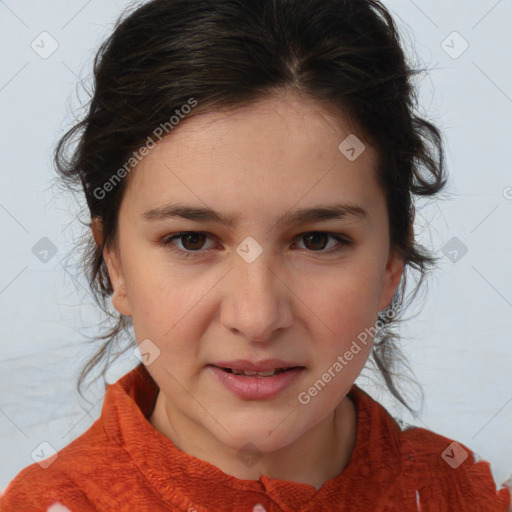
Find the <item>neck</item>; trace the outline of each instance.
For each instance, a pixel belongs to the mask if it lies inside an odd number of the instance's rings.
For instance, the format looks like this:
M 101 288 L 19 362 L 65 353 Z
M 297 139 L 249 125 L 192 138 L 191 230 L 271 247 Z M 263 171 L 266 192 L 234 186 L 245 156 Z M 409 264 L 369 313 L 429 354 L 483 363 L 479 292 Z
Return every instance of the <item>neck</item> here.
M 177 448 L 190 455 L 210 463 L 226 473 L 243 480 L 257 480 L 263 475 L 282 480 L 307 484 L 319 489 L 325 482 L 339 475 L 347 465 L 355 445 L 356 435 L 356 409 L 351 399 L 347 395 L 332 413 L 292 443 L 276 451 L 258 454 L 259 460 L 249 468 L 240 458 L 238 450 L 219 442 L 210 432 L 199 427 L 196 423 L 176 421 L 177 416 L 173 413 L 163 394 L 159 392 L 150 421 L 157 430 L 170 439 Z M 171 424 L 170 417 L 174 418 Z

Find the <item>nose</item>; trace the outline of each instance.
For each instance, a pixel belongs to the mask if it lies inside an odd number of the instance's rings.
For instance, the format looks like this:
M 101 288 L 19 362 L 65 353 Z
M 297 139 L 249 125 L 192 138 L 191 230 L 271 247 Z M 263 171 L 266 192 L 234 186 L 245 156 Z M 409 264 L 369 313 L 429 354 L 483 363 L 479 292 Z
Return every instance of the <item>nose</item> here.
M 236 255 L 233 269 L 229 274 L 221 309 L 220 320 L 224 327 L 237 334 L 242 334 L 249 340 L 255 342 L 270 342 L 276 331 L 291 326 L 293 322 L 293 316 L 291 300 L 293 296 L 283 271 L 279 271 L 271 262 L 272 258 L 264 252 L 251 264 Z

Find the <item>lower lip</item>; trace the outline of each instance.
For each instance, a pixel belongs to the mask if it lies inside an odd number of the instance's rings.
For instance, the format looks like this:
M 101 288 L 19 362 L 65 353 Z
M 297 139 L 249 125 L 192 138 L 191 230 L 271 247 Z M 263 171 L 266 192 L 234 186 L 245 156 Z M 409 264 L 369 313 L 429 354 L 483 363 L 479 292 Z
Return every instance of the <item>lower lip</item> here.
M 225 371 L 220 368 L 213 366 L 208 366 L 213 372 L 228 389 L 243 399 L 252 400 L 258 400 L 269 399 L 275 396 L 292 384 L 298 379 L 304 369 L 303 367 L 299 367 L 268 377 L 258 377 L 238 375 Z

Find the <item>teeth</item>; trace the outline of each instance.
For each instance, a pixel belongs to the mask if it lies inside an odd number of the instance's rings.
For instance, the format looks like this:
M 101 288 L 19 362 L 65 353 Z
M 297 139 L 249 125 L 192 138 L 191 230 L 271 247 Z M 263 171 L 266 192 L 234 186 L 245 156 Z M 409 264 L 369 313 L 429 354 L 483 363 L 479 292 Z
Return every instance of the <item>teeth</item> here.
M 236 374 L 237 375 L 254 376 L 258 376 L 265 377 L 272 376 L 276 373 L 276 369 L 269 371 L 262 372 L 258 372 L 247 370 L 239 370 L 231 369 L 232 373 Z

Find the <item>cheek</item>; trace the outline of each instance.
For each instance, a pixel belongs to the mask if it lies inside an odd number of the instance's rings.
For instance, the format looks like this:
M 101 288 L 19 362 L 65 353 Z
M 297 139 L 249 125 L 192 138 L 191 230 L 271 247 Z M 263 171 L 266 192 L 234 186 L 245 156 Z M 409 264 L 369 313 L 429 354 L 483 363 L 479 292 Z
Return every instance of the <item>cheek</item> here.
M 344 276 L 331 279 L 325 283 L 325 287 L 315 286 L 310 287 L 305 297 L 308 297 L 307 302 L 321 314 L 328 326 L 336 333 L 341 333 L 358 326 L 365 327 L 367 323 L 375 321 L 377 312 L 378 294 L 379 288 L 376 284 L 377 280 L 366 272 L 359 273 L 355 270 Z
M 371 349 L 371 329 L 375 324 L 377 316 L 375 285 L 353 273 L 349 278 L 333 280 L 320 292 L 317 287 L 310 287 L 307 303 L 314 314 L 311 318 L 315 325 L 313 337 L 319 341 L 315 345 L 316 356 L 322 368 L 331 366 L 336 360 L 339 355 L 343 355 L 348 351 L 353 352 L 347 356 L 352 359 L 343 370 L 346 377 L 350 374 L 355 378 L 366 361 Z
M 146 268 L 137 275 L 137 279 L 132 279 L 129 292 L 133 327 L 137 341 L 149 337 L 164 350 L 180 354 L 195 350 L 190 341 L 204 327 L 204 323 L 208 317 L 210 311 L 205 309 L 209 290 L 214 286 L 211 279 L 189 276 L 184 272 L 177 278 L 175 269 L 163 269 L 156 265 Z

